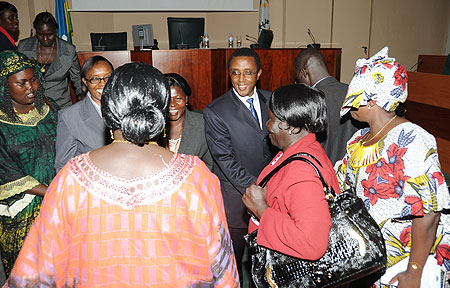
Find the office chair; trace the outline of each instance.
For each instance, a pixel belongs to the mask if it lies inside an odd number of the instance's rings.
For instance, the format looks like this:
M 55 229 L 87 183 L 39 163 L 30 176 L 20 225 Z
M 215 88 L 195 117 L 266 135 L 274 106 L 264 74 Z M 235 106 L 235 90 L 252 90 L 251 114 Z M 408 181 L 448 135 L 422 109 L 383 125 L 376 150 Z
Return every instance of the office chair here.
M 169 49 L 176 49 L 178 43 L 178 47 L 182 46 L 179 44 L 186 44 L 189 46 L 182 48 L 199 48 L 199 42 L 200 36 L 203 36 L 204 32 L 204 18 L 182 18 L 168 17 L 167 20 L 168 25 L 169 43 Z
M 123 50 L 127 50 L 127 32 L 119 32 L 117 33 L 90 33 L 91 43 L 92 47 L 92 51 L 110 51 Z

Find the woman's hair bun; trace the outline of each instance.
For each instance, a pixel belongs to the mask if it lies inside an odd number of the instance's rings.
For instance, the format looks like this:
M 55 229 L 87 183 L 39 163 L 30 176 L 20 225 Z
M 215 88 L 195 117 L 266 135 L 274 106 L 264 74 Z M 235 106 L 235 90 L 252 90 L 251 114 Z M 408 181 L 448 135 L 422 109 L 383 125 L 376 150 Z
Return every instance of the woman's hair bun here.
M 104 119 L 106 126 L 113 130 L 121 129 L 123 135 L 125 139 L 136 144 L 141 145 L 156 138 L 163 130 L 165 126 L 165 121 L 168 114 L 170 101 L 170 88 L 168 82 L 160 71 L 148 64 L 143 63 L 133 62 L 121 66 L 114 71 L 104 88 L 101 103 L 102 115 Z
M 150 139 L 155 138 L 161 132 L 165 125 L 164 116 L 161 111 L 157 109 L 153 106 L 144 106 L 130 109 L 129 112 L 124 115 L 121 122 L 121 128 L 123 135 L 126 140 L 130 141 L 139 145 L 142 145 Z

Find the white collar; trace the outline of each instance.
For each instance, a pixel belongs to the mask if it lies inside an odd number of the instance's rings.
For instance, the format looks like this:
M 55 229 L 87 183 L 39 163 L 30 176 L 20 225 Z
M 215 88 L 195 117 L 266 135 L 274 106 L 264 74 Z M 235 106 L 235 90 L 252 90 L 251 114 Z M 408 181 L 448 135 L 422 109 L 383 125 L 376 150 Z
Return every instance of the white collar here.
M 236 91 L 234 87 L 232 88 L 234 93 L 241 99 L 241 102 L 243 99 L 243 102 L 247 100 L 249 98 L 251 98 L 256 99 L 257 97 L 256 87 L 255 85 L 253 92 L 251 96 L 242 96 Z
M 311 86 L 314 88 L 321 82 L 325 79 L 329 77 L 332 77 L 330 76 L 325 76 L 327 77 L 323 77 L 323 78 L 319 80 L 313 85 Z

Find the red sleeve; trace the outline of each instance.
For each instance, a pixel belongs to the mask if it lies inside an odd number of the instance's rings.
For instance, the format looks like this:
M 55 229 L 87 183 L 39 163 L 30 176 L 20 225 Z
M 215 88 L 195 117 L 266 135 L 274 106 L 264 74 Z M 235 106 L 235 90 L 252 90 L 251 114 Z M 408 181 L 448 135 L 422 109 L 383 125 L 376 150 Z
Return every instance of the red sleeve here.
M 289 255 L 304 259 L 315 260 L 323 256 L 328 246 L 329 232 L 331 225 L 331 218 L 329 212 L 328 204 L 325 198 L 322 185 L 313 168 L 308 164 L 299 161 L 285 167 L 284 171 L 279 171 L 268 183 L 268 199 L 270 208 L 265 210 L 260 220 L 260 224 L 257 238 L 258 244 Z M 273 189 L 279 191 L 272 194 L 269 189 Z

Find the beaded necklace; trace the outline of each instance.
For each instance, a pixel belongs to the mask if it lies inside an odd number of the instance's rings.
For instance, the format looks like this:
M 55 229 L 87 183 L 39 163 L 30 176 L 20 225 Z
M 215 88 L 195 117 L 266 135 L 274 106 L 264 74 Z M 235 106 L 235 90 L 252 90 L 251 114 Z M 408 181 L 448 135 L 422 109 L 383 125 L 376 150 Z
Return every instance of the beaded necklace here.
M 358 142 L 350 145 L 347 149 L 348 153 L 350 154 L 349 163 L 353 168 L 359 168 L 368 166 L 378 161 L 381 156 L 379 147 L 379 143 L 381 139 L 375 143 L 368 146 L 364 146 L 364 145 L 377 137 L 398 115 L 393 116 L 374 136 L 367 140 L 363 139 L 369 135 L 369 132 L 364 135 Z

